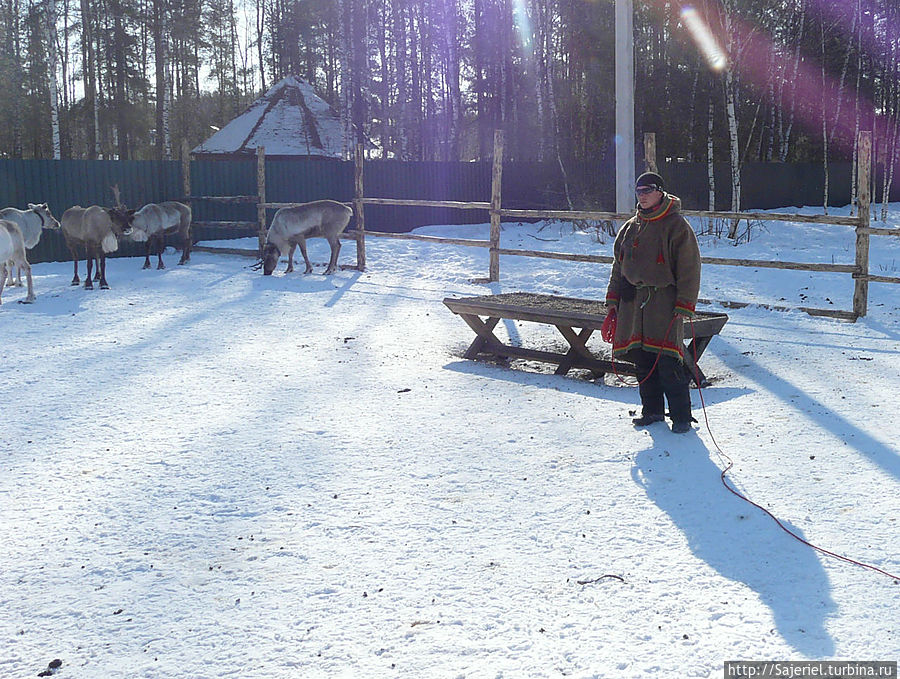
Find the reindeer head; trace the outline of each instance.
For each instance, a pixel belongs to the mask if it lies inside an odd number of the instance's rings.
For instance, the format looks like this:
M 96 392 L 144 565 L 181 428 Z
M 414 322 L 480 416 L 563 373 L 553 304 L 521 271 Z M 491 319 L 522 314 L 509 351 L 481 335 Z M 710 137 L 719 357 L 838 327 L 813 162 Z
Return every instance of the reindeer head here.
M 106 211 L 110 218 L 115 230 L 122 235 L 126 236 L 130 236 L 132 231 L 131 224 L 135 210 L 130 210 L 122 206 L 117 206 L 112 208 L 106 208 Z
M 264 275 L 271 275 L 278 263 L 281 253 L 279 248 L 272 243 L 267 243 L 263 251 L 262 262 L 263 271 Z
M 54 217 L 50 211 L 47 203 L 39 204 L 33 204 L 29 203 L 27 208 L 40 217 L 42 228 L 55 229 L 59 229 L 60 227 L 59 223 Z

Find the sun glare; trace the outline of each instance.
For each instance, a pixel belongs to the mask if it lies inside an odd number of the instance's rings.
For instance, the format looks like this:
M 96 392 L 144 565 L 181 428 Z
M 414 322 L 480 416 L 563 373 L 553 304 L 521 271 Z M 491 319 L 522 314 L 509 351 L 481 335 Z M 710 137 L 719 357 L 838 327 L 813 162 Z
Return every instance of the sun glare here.
M 523 49 L 530 50 L 532 43 L 532 31 L 524 0 L 513 0 L 512 6 L 514 22 L 518 30 Z
M 697 11 L 691 7 L 685 7 L 681 13 L 682 20 L 707 62 L 710 68 L 716 71 L 721 71 L 726 68 L 728 62 L 726 56 L 713 35 L 709 27 Z

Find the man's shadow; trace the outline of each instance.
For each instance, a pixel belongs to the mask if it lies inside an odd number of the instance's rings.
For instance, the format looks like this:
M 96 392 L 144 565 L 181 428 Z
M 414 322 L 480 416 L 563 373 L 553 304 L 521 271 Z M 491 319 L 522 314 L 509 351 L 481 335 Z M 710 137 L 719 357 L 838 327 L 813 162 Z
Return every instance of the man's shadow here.
M 831 596 L 829 581 L 816 552 L 791 537 L 763 512 L 732 494 L 720 482 L 721 469 L 710 460 L 710 452 L 694 433 L 673 442 L 673 434 L 661 429 L 654 435 L 654 445 L 638 453 L 632 473 L 633 478 L 659 508 L 669 515 L 675 525 L 686 537 L 693 555 L 707 563 L 725 578 L 742 583 L 749 587 L 772 612 L 779 635 L 797 651 L 811 658 L 829 657 L 835 652 L 834 643 L 825 628 L 825 620 L 836 608 Z M 780 518 L 790 529 L 803 537 L 801 532 Z

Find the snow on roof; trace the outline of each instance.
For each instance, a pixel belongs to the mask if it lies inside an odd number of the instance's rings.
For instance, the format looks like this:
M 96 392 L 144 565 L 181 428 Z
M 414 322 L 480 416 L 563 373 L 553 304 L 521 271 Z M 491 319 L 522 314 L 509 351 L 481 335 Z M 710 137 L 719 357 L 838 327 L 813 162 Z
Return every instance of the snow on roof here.
M 331 106 L 317 95 L 310 84 L 298 77 L 288 76 L 271 88 L 244 112 L 193 150 L 194 154 L 255 154 L 258 146 L 265 146 L 266 156 L 317 156 L 341 159 L 345 148 L 343 128 L 339 115 Z

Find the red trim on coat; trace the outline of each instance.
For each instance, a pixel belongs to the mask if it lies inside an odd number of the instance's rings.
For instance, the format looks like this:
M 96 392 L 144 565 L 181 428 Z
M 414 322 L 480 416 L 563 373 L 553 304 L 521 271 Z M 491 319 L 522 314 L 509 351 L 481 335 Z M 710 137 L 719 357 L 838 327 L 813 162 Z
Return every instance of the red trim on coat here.
M 649 341 L 639 334 L 631 338 L 627 343 L 621 346 L 613 346 L 613 355 L 622 354 L 637 348 L 673 355 L 683 359 L 683 347 L 679 347 L 674 343 L 661 344 Z
M 695 304 L 682 300 L 676 301 L 674 309 L 676 313 L 684 313 L 692 317 L 696 315 Z

